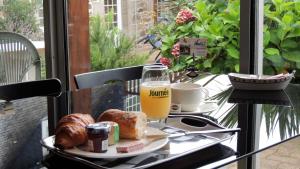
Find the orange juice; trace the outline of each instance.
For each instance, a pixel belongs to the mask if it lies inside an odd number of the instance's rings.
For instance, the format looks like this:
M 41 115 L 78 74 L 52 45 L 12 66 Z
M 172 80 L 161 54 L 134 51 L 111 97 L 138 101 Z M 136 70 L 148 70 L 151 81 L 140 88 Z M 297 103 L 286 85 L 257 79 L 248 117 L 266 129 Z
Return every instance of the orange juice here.
M 153 81 L 155 82 L 145 82 L 141 84 L 140 88 L 140 92 L 141 108 L 144 113 L 146 113 L 148 119 L 153 120 L 158 120 L 166 118 L 168 115 L 170 110 L 171 98 L 171 93 L 170 84 L 167 82 Z

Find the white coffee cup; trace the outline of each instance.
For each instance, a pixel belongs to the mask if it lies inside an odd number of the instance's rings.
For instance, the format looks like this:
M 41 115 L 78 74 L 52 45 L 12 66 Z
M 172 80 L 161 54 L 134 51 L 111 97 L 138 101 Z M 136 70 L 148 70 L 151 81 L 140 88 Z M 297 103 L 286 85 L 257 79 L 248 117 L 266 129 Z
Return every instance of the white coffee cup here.
M 202 104 L 205 99 L 209 97 L 209 93 L 208 89 L 205 88 L 198 84 L 190 83 L 174 83 L 172 84 L 171 85 L 171 101 L 173 105 L 179 105 L 177 106 L 181 107 L 181 111 L 193 111 L 197 110 L 200 105 Z

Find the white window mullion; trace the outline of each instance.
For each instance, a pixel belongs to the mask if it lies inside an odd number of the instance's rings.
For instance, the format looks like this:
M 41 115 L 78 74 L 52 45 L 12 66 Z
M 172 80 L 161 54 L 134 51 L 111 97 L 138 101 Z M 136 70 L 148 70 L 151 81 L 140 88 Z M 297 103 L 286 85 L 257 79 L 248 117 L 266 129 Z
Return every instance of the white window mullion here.
M 117 5 L 116 3 L 117 7 L 117 24 L 119 29 L 122 30 L 122 12 L 121 8 L 122 4 L 121 6 L 121 0 L 117 0 Z
M 256 33 L 255 42 L 256 40 L 255 47 L 255 70 L 254 70 L 256 74 L 261 75 L 263 74 L 263 39 L 264 19 L 264 1 L 257 0 L 256 3 L 256 26 L 255 31 L 256 29 Z

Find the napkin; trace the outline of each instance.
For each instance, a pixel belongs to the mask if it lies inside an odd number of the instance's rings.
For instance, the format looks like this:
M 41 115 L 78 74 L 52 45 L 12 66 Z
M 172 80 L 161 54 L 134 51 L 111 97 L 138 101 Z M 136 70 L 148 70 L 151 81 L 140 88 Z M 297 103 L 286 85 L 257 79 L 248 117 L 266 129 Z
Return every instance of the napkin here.
M 282 74 L 279 74 L 265 78 L 266 79 L 279 79 L 284 78 L 289 76 L 291 74 L 287 73 L 286 74 L 280 73 Z
M 149 127 L 147 127 L 145 134 L 147 138 L 156 138 L 160 139 L 158 138 L 163 138 L 168 137 L 168 133 L 165 132 L 157 128 Z
M 286 78 L 290 76 L 294 77 L 294 75 L 296 71 L 295 70 L 291 73 L 287 73 L 283 74 L 283 73 L 272 76 L 265 78 L 266 79 L 279 79 Z

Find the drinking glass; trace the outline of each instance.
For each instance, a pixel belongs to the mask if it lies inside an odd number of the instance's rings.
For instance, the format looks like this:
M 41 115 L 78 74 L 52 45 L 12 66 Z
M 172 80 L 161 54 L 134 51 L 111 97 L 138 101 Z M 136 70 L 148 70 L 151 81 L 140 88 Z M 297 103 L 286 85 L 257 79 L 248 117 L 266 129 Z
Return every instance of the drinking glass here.
M 162 120 L 166 119 L 170 111 L 171 100 L 171 96 L 170 81 L 168 67 L 163 65 L 148 65 L 143 67 L 142 80 L 142 82 L 140 86 L 140 90 L 141 110 L 147 115 L 148 121 L 148 122 L 159 121 L 161 122 Z

